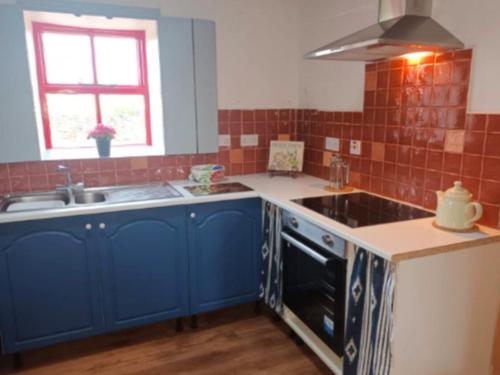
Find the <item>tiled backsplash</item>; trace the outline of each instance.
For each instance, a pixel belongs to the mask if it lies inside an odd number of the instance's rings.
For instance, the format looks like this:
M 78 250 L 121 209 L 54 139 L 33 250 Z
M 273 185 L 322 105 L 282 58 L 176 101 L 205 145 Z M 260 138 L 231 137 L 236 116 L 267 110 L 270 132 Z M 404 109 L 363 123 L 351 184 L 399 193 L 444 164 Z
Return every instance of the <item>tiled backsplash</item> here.
M 312 110 L 282 109 L 254 110 L 219 110 L 219 135 L 230 135 L 231 147 L 221 147 L 218 153 L 211 154 L 103 159 L 0 164 L 0 194 L 12 192 L 46 190 L 64 182 L 64 175 L 55 172 L 56 165 L 65 164 L 71 166 L 75 181 L 84 181 L 87 186 L 142 183 L 187 178 L 191 165 L 205 163 L 219 163 L 225 166 L 227 175 L 259 173 L 266 170 L 270 140 L 303 139 L 306 145 L 304 172 L 327 179 L 332 151 L 325 149 L 325 137 L 339 138 L 341 155 L 349 160 L 351 167 L 351 184 L 370 191 L 431 208 L 436 206 L 436 190 L 449 188 L 455 180 L 462 180 L 466 186 L 483 205 L 485 211 L 482 224 L 500 227 L 500 114 L 466 114 L 472 50 L 426 57 L 418 64 L 410 64 L 403 60 L 386 61 L 366 65 L 364 112 L 328 112 Z M 259 146 L 241 147 L 240 136 L 247 134 L 258 134 Z M 361 156 L 354 156 L 349 154 L 349 140 L 362 141 Z
M 65 175 L 54 172 L 58 164 L 70 165 L 74 181 L 82 181 L 88 186 L 106 186 L 118 184 L 130 184 L 163 181 L 187 178 L 191 165 L 207 163 L 219 163 L 225 166 L 227 175 L 235 175 L 265 172 L 267 165 L 269 140 L 290 138 L 290 134 L 295 134 L 297 113 L 296 109 L 270 109 L 268 110 L 219 110 L 219 134 L 228 134 L 231 138 L 231 147 L 221 147 L 218 153 L 208 154 L 100 159 L 68 160 L 20 163 L 0 164 L 0 194 L 15 192 L 35 191 L 51 189 L 58 184 L 65 184 Z M 258 134 L 259 146 L 241 147 L 240 136 L 246 134 Z
M 472 50 L 462 51 L 427 57 L 418 64 L 410 64 L 403 60 L 386 61 L 366 65 L 364 112 L 324 112 L 307 110 L 298 112 L 298 138 L 306 142 L 305 172 L 319 177 L 328 178 L 328 166 L 332 151 L 325 149 L 325 137 L 334 137 L 340 140 L 340 153 L 351 162 L 351 184 L 367 190 L 430 208 L 436 208 L 436 190 L 449 188 L 457 180 L 462 180 L 465 185 L 483 205 L 485 213 L 481 223 L 492 226 L 499 226 L 500 192 L 500 115 L 466 114 L 466 109 Z M 362 140 L 361 156 L 354 156 L 349 154 L 349 140 Z

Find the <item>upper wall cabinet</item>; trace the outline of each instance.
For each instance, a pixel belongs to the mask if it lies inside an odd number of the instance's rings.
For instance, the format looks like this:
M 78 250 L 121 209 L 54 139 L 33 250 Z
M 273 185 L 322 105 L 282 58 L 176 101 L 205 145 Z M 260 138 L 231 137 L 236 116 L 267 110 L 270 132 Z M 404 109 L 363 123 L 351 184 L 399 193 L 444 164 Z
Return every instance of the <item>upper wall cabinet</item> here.
M 200 153 L 216 152 L 218 148 L 217 133 L 217 95 L 215 23 L 211 21 L 161 17 L 159 24 L 160 59 L 161 63 L 164 110 L 165 134 L 165 145 L 167 154 Z

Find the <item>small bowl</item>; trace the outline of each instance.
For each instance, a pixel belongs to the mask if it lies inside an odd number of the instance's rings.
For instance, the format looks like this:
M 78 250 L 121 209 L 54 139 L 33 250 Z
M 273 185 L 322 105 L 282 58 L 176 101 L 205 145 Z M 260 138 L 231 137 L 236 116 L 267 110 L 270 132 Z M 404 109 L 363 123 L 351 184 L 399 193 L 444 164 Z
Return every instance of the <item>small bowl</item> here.
M 225 167 L 221 165 L 211 164 L 206 164 L 204 165 L 196 165 L 191 168 L 191 173 L 189 177 L 192 181 L 205 184 L 215 183 L 223 181 L 225 177 Z

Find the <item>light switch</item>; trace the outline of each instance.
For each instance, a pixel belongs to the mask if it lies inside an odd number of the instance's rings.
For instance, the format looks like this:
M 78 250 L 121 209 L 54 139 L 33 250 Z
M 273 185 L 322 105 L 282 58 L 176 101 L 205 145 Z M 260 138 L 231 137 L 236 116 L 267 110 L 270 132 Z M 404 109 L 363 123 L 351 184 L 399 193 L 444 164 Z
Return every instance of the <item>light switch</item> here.
M 332 151 L 340 151 L 340 142 L 338 138 L 326 137 L 325 142 L 325 149 Z
M 259 139 L 257 134 L 250 134 L 246 135 L 241 135 L 240 142 L 242 147 L 245 147 L 258 146 Z
M 222 134 L 224 135 L 219 135 L 219 146 L 222 147 L 230 147 L 231 143 L 230 135 L 228 134 Z
M 350 143 L 350 154 L 355 155 L 361 155 L 361 141 L 359 140 L 351 140 Z

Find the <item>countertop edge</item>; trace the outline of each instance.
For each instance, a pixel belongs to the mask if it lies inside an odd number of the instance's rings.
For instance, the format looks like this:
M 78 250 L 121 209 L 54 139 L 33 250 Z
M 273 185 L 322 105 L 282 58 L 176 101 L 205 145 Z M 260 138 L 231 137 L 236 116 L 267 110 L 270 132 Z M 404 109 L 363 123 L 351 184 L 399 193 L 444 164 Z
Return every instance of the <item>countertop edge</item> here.
M 462 250 L 469 249 L 474 247 L 487 245 L 495 243 L 500 243 L 500 235 L 497 235 L 484 238 L 471 240 L 449 245 L 442 246 L 438 246 L 430 248 L 419 250 L 409 251 L 405 253 L 399 254 L 392 256 L 390 260 L 394 262 L 399 262 L 403 261 L 416 259 L 434 255 L 447 253 Z
M 387 249 L 379 248 L 376 243 L 371 243 L 365 238 L 357 238 L 355 233 L 348 229 L 344 230 L 335 223 L 330 224 L 316 216 L 319 214 L 312 212 L 306 212 L 295 204 L 291 198 L 274 194 L 273 191 L 264 191 L 258 187 L 253 187 L 248 179 L 253 176 L 234 176 L 231 180 L 248 184 L 254 191 L 221 194 L 195 197 L 182 187 L 190 182 L 184 181 L 172 181 L 172 186 L 181 192 L 183 196 L 179 198 L 162 199 L 111 204 L 107 205 L 92 205 L 67 209 L 60 209 L 23 212 L 0 215 L 0 225 L 11 223 L 85 215 L 95 215 L 123 211 L 186 205 L 192 205 L 241 199 L 258 198 L 268 201 L 279 206 L 283 209 L 304 217 L 315 225 L 334 234 L 387 260 L 394 262 L 398 262 L 444 253 L 466 249 L 498 242 L 500 244 L 500 233 L 487 234 L 487 237 L 470 239 L 442 245 L 404 250 L 398 253 L 394 253 Z M 259 175 L 253 175 L 258 181 Z
M 165 207 L 208 203 L 231 200 L 254 198 L 261 198 L 261 193 L 254 191 L 247 192 L 231 193 L 209 196 L 196 197 L 192 196 L 185 196 L 178 198 L 157 199 L 122 203 L 116 203 L 105 205 L 92 205 L 80 207 L 33 211 L 29 212 L 30 216 L 26 217 L 27 211 L 4 214 L 0 214 L 0 225 L 18 222 L 22 222 L 85 215 L 96 215 L 123 211 Z

